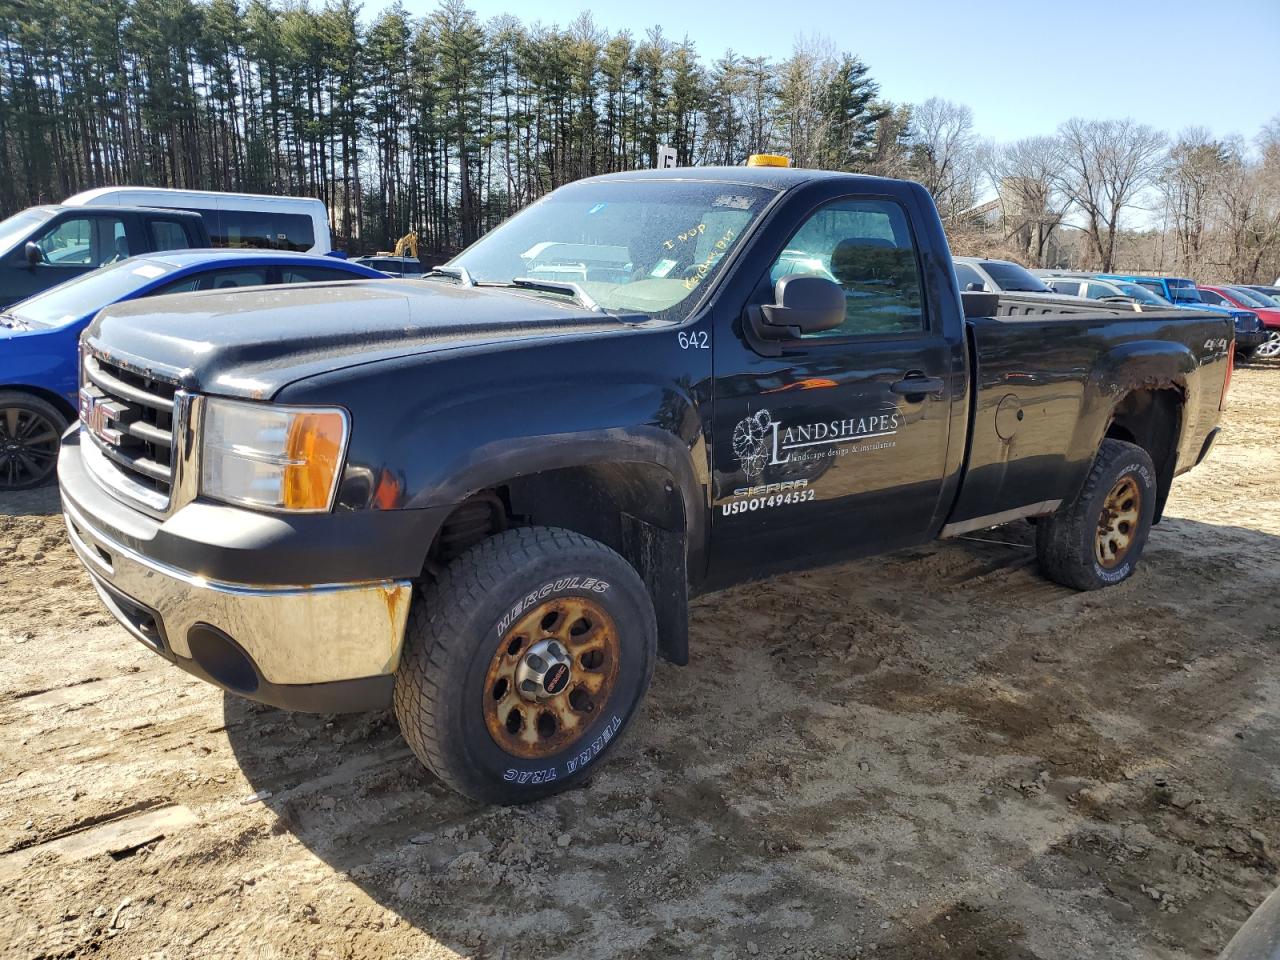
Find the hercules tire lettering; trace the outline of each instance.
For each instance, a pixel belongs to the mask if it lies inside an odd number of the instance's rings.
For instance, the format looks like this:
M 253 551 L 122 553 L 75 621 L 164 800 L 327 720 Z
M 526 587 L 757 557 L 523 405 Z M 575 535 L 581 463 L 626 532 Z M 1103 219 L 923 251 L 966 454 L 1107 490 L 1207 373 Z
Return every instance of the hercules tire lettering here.
M 597 766 L 634 715 L 650 682 L 656 661 L 657 627 L 651 600 L 640 576 L 621 556 L 603 544 L 567 530 L 545 527 L 522 527 L 493 536 L 460 555 L 413 601 L 392 700 L 402 733 L 416 756 L 450 788 L 480 802 L 503 804 L 527 802 L 567 788 Z M 607 708 L 587 721 L 582 733 L 558 752 L 528 759 L 508 752 L 491 735 L 484 718 L 485 675 L 505 631 L 526 609 L 559 595 L 587 597 L 605 609 L 618 631 L 619 668 Z

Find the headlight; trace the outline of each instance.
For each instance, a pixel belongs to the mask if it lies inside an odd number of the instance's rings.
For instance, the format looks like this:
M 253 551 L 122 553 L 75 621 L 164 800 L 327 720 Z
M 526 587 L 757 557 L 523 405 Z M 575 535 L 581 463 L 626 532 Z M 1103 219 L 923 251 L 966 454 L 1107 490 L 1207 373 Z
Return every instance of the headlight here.
M 200 475 L 201 493 L 209 497 L 251 507 L 290 511 L 315 512 L 330 510 L 342 467 L 349 430 L 348 414 L 340 408 L 299 408 L 208 398 L 204 405 Z

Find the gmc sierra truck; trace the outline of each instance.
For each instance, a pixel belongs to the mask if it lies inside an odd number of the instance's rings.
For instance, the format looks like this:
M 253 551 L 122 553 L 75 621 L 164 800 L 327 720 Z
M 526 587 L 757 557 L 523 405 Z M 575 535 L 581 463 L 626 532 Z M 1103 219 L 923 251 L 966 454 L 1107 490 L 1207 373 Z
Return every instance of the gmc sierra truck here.
M 414 754 L 452 788 L 485 802 L 518 803 L 566 788 L 595 768 L 637 710 L 659 657 L 688 662 L 688 597 L 771 574 L 861 557 L 1030 518 L 1043 575 L 1078 590 L 1100 588 L 1130 578 L 1177 475 L 1201 462 L 1214 440 L 1234 355 L 1230 317 L 1189 313 L 1026 313 L 1002 307 L 999 294 L 960 294 L 941 224 L 928 193 L 915 183 L 809 170 L 753 167 L 630 172 L 574 182 L 532 205 L 424 279 L 361 281 L 153 298 L 104 309 L 83 336 L 80 422 L 65 435 L 58 469 L 69 537 L 107 607 L 132 635 L 167 660 L 225 690 L 289 709 L 330 712 L 393 707 Z

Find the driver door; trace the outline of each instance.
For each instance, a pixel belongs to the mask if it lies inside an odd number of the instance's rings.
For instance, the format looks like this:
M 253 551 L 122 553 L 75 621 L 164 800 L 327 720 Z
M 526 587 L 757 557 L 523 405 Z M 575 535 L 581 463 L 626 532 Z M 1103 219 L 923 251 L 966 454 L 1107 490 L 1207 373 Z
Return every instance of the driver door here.
M 742 336 L 718 335 L 713 423 L 715 478 L 712 551 L 717 563 L 758 573 L 872 553 L 923 541 L 933 535 L 944 481 L 951 419 L 952 349 L 927 308 L 917 253 L 906 208 L 893 198 L 848 197 L 823 204 L 802 223 L 758 282 L 754 303 L 772 301 L 774 283 L 784 275 L 813 274 L 836 281 L 846 297 L 845 322 L 838 328 L 786 341 L 778 358 L 755 353 Z
M 18 246 L 13 255 L 17 268 L 10 271 L 10 285 L 14 302 L 89 272 L 104 264 L 129 257 L 129 247 L 126 224 L 118 215 L 75 212 L 63 215 L 46 224 L 42 231 L 30 239 L 41 249 L 42 261 L 32 266 L 27 263 L 24 243 Z

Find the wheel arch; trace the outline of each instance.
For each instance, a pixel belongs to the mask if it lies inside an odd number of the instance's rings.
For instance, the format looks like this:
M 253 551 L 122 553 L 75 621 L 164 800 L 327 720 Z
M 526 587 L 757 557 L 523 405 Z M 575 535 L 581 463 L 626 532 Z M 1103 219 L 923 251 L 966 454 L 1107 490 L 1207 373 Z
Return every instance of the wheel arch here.
M 567 528 L 615 549 L 637 570 L 651 595 L 659 628 L 659 648 L 663 658 L 680 665 L 688 662 L 689 571 L 700 569 L 705 545 L 706 514 L 703 487 L 697 480 L 690 452 L 670 434 L 652 427 L 567 437 L 523 440 L 501 450 L 478 451 L 471 468 L 451 477 L 448 490 L 456 506 L 444 521 L 427 554 L 427 573 L 481 540 L 510 526 L 534 525 Z
M 1174 477 L 1182 428 L 1183 410 L 1186 399 L 1185 393 L 1175 387 L 1142 388 L 1129 391 L 1113 409 L 1104 437 L 1133 443 L 1146 451 L 1156 469 L 1157 497 L 1154 523 L 1161 519 Z
M 65 416 L 69 424 L 74 422 L 78 417 L 78 412 L 72 404 L 62 395 L 50 389 L 26 384 L 2 384 L 0 388 L 0 394 L 10 392 L 28 394 L 39 398 L 51 404 Z
M 1186 412 L 1197 383 L 1199 362 L 1188 348 L 1179 342 L 1142 340 L 1123 343 L 1100 358 L 1085 385 L 1085 395 L 1074 441 L 1083 461 L 1091 462 L 1103 440 L 1109 438 L 1133 443 L 1143 448 L 1151 458 L 1157 473 L 1156 522 L 1160 521 L 1175 473 L 1187 425 Z

